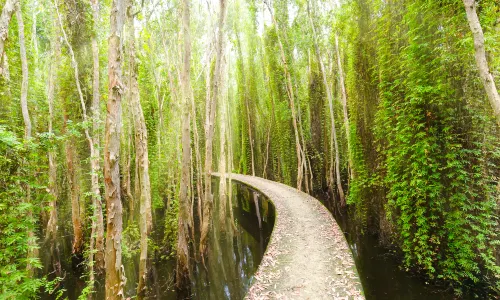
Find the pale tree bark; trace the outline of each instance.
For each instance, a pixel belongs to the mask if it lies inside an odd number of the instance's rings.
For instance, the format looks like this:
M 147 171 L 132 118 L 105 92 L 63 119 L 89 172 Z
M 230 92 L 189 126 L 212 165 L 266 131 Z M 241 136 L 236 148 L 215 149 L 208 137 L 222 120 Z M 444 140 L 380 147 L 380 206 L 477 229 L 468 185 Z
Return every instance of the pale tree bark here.
M 92 40 L 93 74 L 93 82 L 92 86 L 93 92 L 92 104 L 91 108 L 92 114 L 92 134 L 93 154 L 91 158 L 91 179 L 92 193 L 93 215 L 92 232 L 91 241 L 95 243 L 95 269 L 100 274 L 104 269 L 104 225 L 102 207 L 102 198 L 99 187 L 99 174 L 101 173 L 100 158 L 100 140 L 99 136 L 100 130 L 100 68 L 99 57 L 98 36 L 97 32 L 99 27 L 99 4 L 98 0 L 91 0 L 91 4 L 93 15 L 93 23 L 94 21 Z M 91 251 L 90 261 L 92 262 L 94 258 L 94 251 Z
M 335 118 L 333 104 L 333 98 L 331 89 L 327 79 L 325 68 L 322 60 L 320 52 L 318 43 L 318 39 L 312 17 L 308 6 L 309 19 L 313 33 L 315 51 L 322 75 L 323 82 L 327 96 L 329 107 L 330 116 L 331 124 L 330 147 L 331 151 L 335 151 L 335 162 L 333 162 L 333 152 L 330 156 L 330 160 L 329 181 L 330 188 L 333 192 L 334 174 L 334 168 L 335 170 L 335 178 L 339 195 L 341 205 L 344 206 L 345 204 L 345 194 L 341 183 L 340 168 L 340 160 L 338 142 L 336 130 Z M 348 128 L 346 125 L 346 130 Z
M 216 105 L 220 96 L 221 74 L 221 61 L 223 53 L 224 25 L 226 6 L 225 0 L 220 0 L 219 16 L 218 21 L 218 28 L 216 46 L 215 68 L 211 88 L 212 93 L 210 99 L 210 105 L 206 105 L 208 110 L 205 126 L 205 136 L 206 140 L 205 155 L 205 189 L 204 194 L 205 198 L 203 202 L 203 222 L 201 226 L 201 233 L 199 249 L 203 259 L 207 249 L 207 242 L 210 225 L 211 210 L 213 205 L 213 195 L 211 189 L 212 155 L 214 130 L 216 109 Z
M 306 168 L 305 166 L 306 162 L 305 154 L 300 141 L 301 140 L 297 118 L 297 114 L 295 106 L 294 91 L 290 73 L 289 72 L 284 49 L 280 36 L 279 28 L 269 3 L 266 1 L 264 1 L 269 11 L 274 25 L 278 40 L 278 43 L 282 60 L 287 88 L 287 94 L 289 99 L 292 116 L 292 122 L 294 130 L 295 138 L 297 161 L 297 189 L 300 190 L 302 189 L 303 181 Z
M 138 162 L 138 173 L 140 196 L 140 216 L 139 225 L 141 238 L 140 239 L 139 280 L 137 290 L 138 299 L 144 299 L 146 290 L 147 266 L 148 236 L 151 231 L 152 227 L 151 198 L 151 190 L 149 172 L 148 145 L 148 138 L 146 125 L 144 116 L 140 101 L 138 78 L 138 68 L 135 41 L 135 34 L 133 10 L 133 0 L 130 0 L 128 9 L 129 27 L 129 39 L 128 43 L 129 49 L 129 71 L 130 107 L 133 115 L 135 134 L 135 143 L 136 159 Z
M 25 42 L 24 25 L 20 4 L 18 5 L 16 11 L 16 17 L 18 22 L 19 38 L 20 51 L 21 63 L 22 76 L 21 93 L 21 102 L 22 114 L 25 126 L 25 131 L 24 133 L 25 139 L 30 139 L 32 135 L 32 126 L 28 108 L 28 75 L 28 65 Z
M 7 53 L 4 52 L 2 57 L 0 57 L 0 76 L 2 76 L 4 80 L 4 82 L 6 89 L 6 93 L 7 99 L 12 99 L 11 84 L 10 70 L 9 65 Z M 12 117 L 13 119 L 14 114 L 10 113 L 12 109 L 10 106 L 5 108 L 6 115 L 10 116 L 10 123 L 12 123 Z
M 219 167 L 218 169 L 220 174 L 219 189 L 219 216 L 220 230 L 225 232 L 226 226 L 226 221 L 227 201 L 228 203 L 226 172 L 227 160 L 228 158 L 226 152 L 227 143 L 226 134 L 226 95 L 221 94 L 219 105 L 219 136 L 220 146 Z M 221 89 L 223 89 L 222 84 L 221 85 Z
M 182 146 L 181 180 L 180 184 L 179 201 L 178 228 L 177 255 L 176 280 L 176 287 L 182 289 L 189 285 L 190 269 L 188 242 L 189 229 L 188 228 L 190 208 L 189 189 L 190 191 L 190 161 L 191 157 L 190 124 L 191 87 L 190 80 L 190 67 L 191 51 L 190 28 L 190 0 L 182 0 L 182 24 L 183 44 L 181 82 L 182 118 L 182 132 L 181 136 Z
M 197 169 L 196 176 L 197 174 L 197 179 L 196 186 L 198 198 L 197 205 L 197 214 L 201 225 L 203 221 L 202 206 L 202 199 L 204 199 L 203 181 L 201 152 L 200 151 L 200 140 L 196 120 L 196 107 L 194 97 L 191 97 L 191 108 L 192 122 L 194 142 L 195 156 L 196 163 Z
M 52 144 L 48 152 L 49 174 L 49 181 L 48 185 L 49 193 L 51 198 L 49 204 L 50 209 L 49 214 L 49 219 L 47 223 L 46 239 L 56 240 L 58 219 L 57 214 L 57 200 L 58 196 L 57 185 L 57 177 L 56 152 L 54 147 Z M 61 48 L 58 29 L 55 29 L 56 33 L 52 42 L 52 55 L 49 69 L 48 90 L 47 94 L 49 114 L 48 125 L 48 131 L 52 139 L 53 131 L 54 107 L 54 96 L 57 77 L 57 70 L 59 66 L 58 62 L 61 54 Z
M 226 140 L 228 153 L 227 158 L 228 180 L 228 203 L 229 207 L 230 227 L 230 233 L 232 237 L 237 228 L 234 221 L 234 217 L 232 203 L 232 179 L 233 163 L 232 134 L 231 114 L 229 101 L 227 101 L 225 109 L 228 116 L 227 121 L 227 127 Z
M 24 25 L 20 3 L 15 5 L 16 16 L 18 24 L 21 65 L 22 76 L 21 91 L 21 108 L 25 127 L 24 134 L 24 139 L 27 143 L 32 137 L 31 132 L 32 128 L 28 105 L 28 80 L 29 76 L 28 71 L 28 65 L 25 42 Z M 36 247 L 36 236 L 31 228 L 27 230 L 28 239 L 27 243 L 28 247 L 28 260 L 38 256 L 38 251 Z M 25 185 L 26 193 L 26 198 L 25 202 L 30 203 L 31 201 L 31 192 L 29 184 Z M 34 269 L 33 267 L 28 261 L 27 267 L 28 273 L 32 276 Z M 33 213 L 31 209 L 28 212 L 28 219 L 34 223 Z M 24 161 L 25 165 L 28 162 Z
M 121 113 L 121 103 L 123 90 L 121 66 L 122 60 L 121 42 L 123 30 L 125 9 L 123 0 L 112 0 L 110 15 L 110 34 L 108 40 L 108 93 L 107 112 L 105 128 L 104 169 L 104 175 L 107 215 L 106 245 L 105 256 L 106 278 L 105 286 L 106 294 L 106 299 L 120 299 L 124 298 L 124 288 L 126 280 L 122 263 L 122 249 L 121 245 L 122 233 L 122 209 L 119 165 L 120 147 Z
M 6 53 L 3 53 L 2 57 L 0 57 L 0 63 L 1 61 L 0 70 L 0 75 L 3 76 L 7 84 L 10 84 L 10 74 L 9 67 L 8 58 Z M 10 98 L 10 88 L 9 86 L 7 92 L 9 93 L 8 98 Z
M 303 129 L 301 115 L 302 115 L 300 107 L 300 102 L 297 106 L 298 110 L 297 112 L 299 129 L 299 135 L 301 138 L 303 150 L 302 148 L 302 165 L 304 172 L 304 183 L 305 191 L 306 193 L 310 193 L 313 189 L 313 176 L 312 171 L 307 153 L 307 145 L 305 141 L 304 135 L 304 131 Z M 309 177 L 308 174 L 308 170 L 309 172 Z
M 463 0 L 470 28 L 473 35 L 475 52 L 475 59 L 479 71 L 480 77 L 492 108 L 498 124 L 500 127 L 500 98 L 493 76 L 490 71 L 487 60 L 484 42 L 484 35 L 476 10 L 476 5 L 475 0 Z
M 7 39 L 8 35 L 8 30 L 11 19 L 14 12 L 19 1 L 20 0 L 6 0 L 0 16 L 0 60 L 1 60 L 4 52 L 4 48 L 5 40 Z

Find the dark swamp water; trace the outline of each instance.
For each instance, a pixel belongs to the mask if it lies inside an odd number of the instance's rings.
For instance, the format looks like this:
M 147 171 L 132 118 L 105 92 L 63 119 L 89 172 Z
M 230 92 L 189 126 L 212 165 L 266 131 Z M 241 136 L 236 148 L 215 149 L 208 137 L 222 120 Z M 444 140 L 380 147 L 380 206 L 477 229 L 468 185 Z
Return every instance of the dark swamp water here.
M 151 268 L 149 274 L 147 295 L 149 299 L 242 299 L 251 285 L 252 279 L 265 251 L 274 223 L 275 213 L 274 208 L 268 199 L 245 185 L 233 181 L 231 188 L 233 213 L 236 230 L 234 236 L 228 236 L 227 232 L 230 225 L 229 212 L 223 229 L 218 221 L 218 200 L 219 180 L 213 180 L 214 206 L 212 227 L 210 233 L 206 269 L 199 263 L 193 261 L 191 286 L 188 294 L 178 294 L 174 288 L 175 259 L 164 257 L 169 254 L 150 246 Z M 333 214 L 342 229 L 352 251 L 367 300 L 411 300 L 488 299 L 487 296 L 469 294 L 460 298 L 455 296 L 452 289 L 434 285 L 400 268 L 400 258 L 394 253 L 380 245 L 377 236 L 366 234 L 360 234 L 358 227 L 347 211 L 341 214 L 331 208 L 328 201 L 323 201 Z M 70 207 L 62 208 L 59 231 L 61 235 L 56 252 L 47 245 L 42 245 L 40 255 L 44 266 L 40 276 L 48 275 L 49 280 L 55 278 L 55 269 L 59 269 L 63 279 L 52 294 L 44 293 L 39 295 L 41 299 L 56 299 L 58 294 L 63 299 L 78 299 L 86 285 L 85 269 L 81 262 L 71 256 L 71 244 L 72 240 Z M 123 262 L 127 277 L 126 292 L 128 297 L 134 297 L 137 283 L 138 261 L 138 244 L 139 236 L 129 235 L 137 240 L 135 254 L 131 254 L 132 250 L 125 248 Z M 165 212 L 156 210 L 158 231 L 163 231 L 165 220 L 160 214 Z M 104 288 L 102 280 L 96 283 L 97 289 L 96 299 L 104 299 Z M 162 245 L 163 233 L 153 232 L 151 239 L 155 245 Z M 51 257 L 55 255 L 59 257 L 55 264 Z M 318 195 L 318 199 L 326 199 Z
M 436 285 L 429 282 L 415 274 L 408 272 L 401 268 L 401 257 L 397 254 L 381 245 L 377 236 L 369 233 L 362 234 L 354 219 L 352 212 L 347 211 L 340 213 L 337 209 L 333 209 L 325 197 L 320 196 L 318 197 L 332 213 L 342 230 L 352 252 L 365 294 L 367 300 L 439 300 L 462 299 L 466 300 L 479 299 L 488 299 L 488 296 L 481 291 L 471 292 L 463 295 L 459 297 L 455 295 L 452 288 Z
M 151 267 L 149 273 L 147 298 L 152 299 L 242 299 L 251 285 L 252 279 L 265 251 L 274 223 L 275 210 L 270 201 L 262 195 L 246 186 L 233 181 L 231 187 L 231 197 L 235 228 L 234 235 L 229 235 L 231 223 L 228 210 L 225 225 L 221 225 L 219 221 L 219 180 L 213 180 L 214 203 L 212 227 L 210 231 L 208 251 L 206 259 L 206 268 L 192 257 L 192 271 L 191 286 L 187 292 L 177 293 L 174 286 L 175 280 L 175 258 L 166 258 L 168 254 L 158 248 L 149 247 Z M 41 245 L 40 254 L 43 266 L 40 276 L 46 276 L 50 279 L 54 279 L 56 275 L 55 269 L 60 269 L 59 276 L 63 278 L 52 293 L 43 292 L 39 295 L 41 299 L 57 299 L 58 295 L 63 299 L 78 299 L 85 287 L 88 279 L 83 264 L 80 259 L 72 257 L 71 252 L 72 233 L 71 228 L 71 219 L 70 214 L 68 220 L 63 220 L 59 228 L 61 236 L 56 247 L 51 248 L 50 245 Z M 126 288 L 126 295 L 133 298 L 138 280 L 138 252 L 128 248 L 138 247 L 139 238 L 138 234 L 130 234 L 132 241 L 137 241 L 136 245 L 129 245 L 123 248 L 123 263 L 127 279 Z M 104 299 L 104 283 L 102 279 L 96 282 L 96 299 Z M 151 239 L 155 245 L 162 245 L 163 234 L 153 232 Z M 160 216 L 158 223 L 166 221 Z M 138 232 L 134 227 L 127 230 Z M 54 260 L 53 256 L 60 257 Z

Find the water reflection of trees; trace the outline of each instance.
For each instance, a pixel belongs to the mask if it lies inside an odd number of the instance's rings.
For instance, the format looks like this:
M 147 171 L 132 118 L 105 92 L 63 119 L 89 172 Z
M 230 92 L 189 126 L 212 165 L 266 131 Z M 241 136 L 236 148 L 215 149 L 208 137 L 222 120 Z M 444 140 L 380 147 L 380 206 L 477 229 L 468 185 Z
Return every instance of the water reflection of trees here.
M 272 229 L 272 224 L 267 224 L 275 220 L 270 215 L 269 202 L 258 193 L 237 183 L 233 183 L 226 193 L 219 193 L 218 186 L 214 187 L 214 193 L 225 194 L 228 198 L 215 203 L 214 216 L 226 215 L 225 222 L 217 221 L 212 222 L 210 231 L 209 248 L 206 259 L 206 268 L 199 264 L 195 266 L 193 282 L 193 297 L 201 299 L 242 299 L 250 286 L 252 277 L 258 267 L 266 246 L 266 239 Z M 227 200 L 228 205 L 220 204 Z M 227 211 L 220 212 L 221 207 Z M 234 222 L 236 228 L 231 228 Z
M 171 299 L 175 297 L 201 299 L 242 299 L 251 284 L 252 277 L 256 270 L 264 253 L 274 222 L 274 209 L 267 198 L 247 187 L 235 182 L 227 185 L 225 212 L 220 212 L 219 183 L 214 181 L 214 208 L 209 240 L 209 248 L 206 259 L 206 268 L 192 257 L 192 277 L 191 290 L 186 294 L 181 295 L 176 292 L 174 287 L 175 261 L 167 258 L 170 253 L 161 247 L 164 236 L 162 223 L 165 219 L 163 215 L 157 215 L 157 230 L 151 235 L 151 241 L 155 246 L 150 254 L 151 264 L 149 272 L 148 293 L 148 299 Z M 43 265 L 42 274 L 49 274 L 48 278 L 53 279 L 57 276 L 63 278 L 58 289 L 65 290 L 64 295 L 72 299 L 76 299 L 85 287 L 87 278 L 83 276 L 85 265 L 80 261 L 72 261 L 71 248 L 71 239 L 70 214 L 64 209 L 61 214 L 61 220 L 67 220 L 61 223 L 57 243 L 47 243 L 42 245 L 41 257 Z M 127 283 L 126 290 L 133 294 L 137 283 L 138 258 L 134 250 L 129 248 L 130 256 L 124 256 L 124 263 L 127 276 Z M 104 288 L 101 279 L 97 278 L 95 299 L 104 298 Z M 42 293 L 40 299 L 53 299 L 55 295 Z M 134 238 L 133 234 L 129 237 L 133 243 Z M 221 215 L 225 216 L 224 220 L 219 219 Z

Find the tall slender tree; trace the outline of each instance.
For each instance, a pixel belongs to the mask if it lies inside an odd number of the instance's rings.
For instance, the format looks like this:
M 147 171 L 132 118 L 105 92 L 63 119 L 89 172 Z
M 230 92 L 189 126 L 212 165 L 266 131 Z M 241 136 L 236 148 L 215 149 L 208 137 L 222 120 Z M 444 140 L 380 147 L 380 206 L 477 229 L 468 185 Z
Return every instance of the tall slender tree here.
M 110 33 L 108 41 L 108 93 L 107 112 L 105 128 L 104 171 L 104 177 L 106 196 L 107 222 L 105 263 L 106 269 L 106 280 L 105 285 L 106 295 L 106 299 L 122 299 L 124 296 L 124 289 L 125 277 L 122 262 L 122 211 L 120 177 L 119 166 L 120 146 L 121 116 L 121 103 L 124 87 L 122 81 L 122 73 L 121 69 L 122 59 L 122 53 L 121 48 L 124 20 L 124 16 L 125 8 L 123 0 L 112 0 L 110 16 Z
M 219 184 L 219 216 L 220 230 L 224 231 L 227 217 L 226 210 L 227 212 L 227 201 L 228 203 L 226 172 L 227 163 L 228 159 L 226 150 L 227 146 L 227 142 L 226 129 L 227 125 L 226 120 L 226 95 L 221 95 L 219 103 L 219 143 L 220 150 L 219 159 L 219 173 L 221 174 Z
M 56 154 L 55 145 L 50 145 L 48 153 L 49 175 L 49 182 L 48 186 L 50 197 L 49 207 L 50 207 L 48 224 L 47 222 L 46 238 L 55 241 L 57 232 L 57 225 L 58 221 L 57 214 L 57 201 L 58 197 L 57 184 L 57 175 Z M 48 132 L 52 139 L 54 133 L 53 129 L 54 111 L 54 99 L 56 87 L 58 63 L 61 52 L 59 33 L 57 22 L 54 22 L 55 33 L 51 42 L 52 47 L 51 60 L 49 68 L 49 72 L 47 96 L 49 113 L 48 124 Z
M 200 252 L 203 256 L 206 251 L 208 234 L 210 228 L 211 212 L 213 204 L 213 195 L 211 189 L 211 179 L 213 152 L 213 140 L 215 129 L 215 119 L 217 103 L 220 96 L 221 76 L 221 62 L 223 53 L 224 23 L 226 7 L 226 0 L 219 0 L 219 16 L 218 20 L 215 61 L 215 68 L 211 82 L 211 94 L 207 101 L 206 109 L 207 108 L 205 127 L 205 137 L 206 141 L 205 148 L 205 183 L 205 189 L 204 194 L 205 198 L 203 202 L 203 221 L 201 227 L 200 248 Z
M 140 101 L 138 77 L 138 62 L 136 50 L 136 42 L 134 20 L 134 0 L 129 0 L 127 12 L 128 13 L 129 37 L 128 43 L 129 51 L 129 79 L 128 88 L 130 91 L 130 105 L 134 121 L 135 139 L 135 151 L 138 170 L 138 176 L 140 195 L 140 213 L 139 226 L 141 238 L 140 239 L 139 279 L 137 290 L 138 298 L 145 298 L 147 273 L 148 237 L 152 227 L 151 198 L 151 189 L 149 173 L 148 138 L 144 115 Z
M 301 135 L 295 100 L 295 94 L 292 81 L 291 75 L 289 70 L 285 52 L 281 37 L 279 28 L 278 23 L 275 18 L 273 11 L 270 5 L 266 0 L 265 3 L 271 16 L 272 21 L 274 26 L 278 41 L 278 45 L 280 50 L 281 59 L 283 64 L 284 75 L 286 83 L 286 89 L 292 115 L 292 123 L 294 131 L 295 141 L 296 154 L 297 158 L 297 189 L 302 190 L 302 186 L 304 182 L 304 176 L 307 170 L 307 161 L 305 156 L 304 145 L 301 144 Z
M 329 184 L 333 186 L 334 181 L 333 172 L 334 167 L 335 169 L 335 178 L 340 199 L 341 205 L 345 205 L 345 196 L 341 181 L 340 168 L 340 159 L 338 141 L 336 130 L 335 119 L 335 115 L 333 105 L 333 98 L 331 88 L 327 80 L 327 76 L 322 57 L 320 51 L 318 43 L 318 37 L 316 32 L 315 25 L 313 19 L 309 2 L 308 3 L 308 13 L 310 24 L 313 34 L 315 53 L 319 64 L 324 86 L 326 91 L 328 101 L 330 116 L 331 125 L 330 146 L 331 151 L 334 151 L 335 155 L 335 162 L 333 162 L 333 152 L 330 156 L 330 161 Z
M 189 200 L 190 182 L 190 162 L 191 158 L 190 121 L 190 110 L 192 91 L 191 92 L 190 73 L 191 47 L 190 26 L 190 0 L 182 0 L 182 33 L 183 37 L 182 56 L 181 87 L 182 113 L 182 131 L 181 136 L 182 150 L 181 173 L 179 201 L 178 228 L 177 255 L 176 280 L 176 286 L 179 288 L 184 288 L 189 284 L 190 272 L 190 267 L 188 241 L 189 231 L 188 227 L 190 210 Z
M 32 125 L 28 105 L 28 85 L 29 81 L 28 65 L 28 61 L 26 52 L 24 23 L 22 14 L 21 5 L 17 2 L 15 9 L 18 26 L 19 44 L 20 49 L 21 67 L 22 77 L 20 101 L 24 124 L 24 139 L 26 143 L 30 141 L 32 137 Z M 36 237 L 33 228 L 29 227 L 27 231 L 28 239 L 27 243 L 28 247 L 28 260 L 27 269 L 29 274 L 33 274 L 34 268 L 30 261 L 38 256 L 38 252 L 36 244 Z M 29 183 L 25 185 L 26 195 L 26 202 L 31 205 L 31 189 Z M 32 209 L 28 209 L 28 218 L 33 225 L 35 223 Z
M 92 264 L 94 253 L 93 248 L 95 248 L 95 268 L 100 274 L 104 269 L 104 225 L 102 207 L 102 198 L 99 187 L 99 174 L 101 173 L 100 156 L 100 125 L 101 121 L 100 112 L 100 70 L 98 37 L 99 23 L 99 0 L 91 0 L 91 5 L 93 18 L 92 49 L 93 66 L 92 89 L 92 103 L 91 107 L 92 115 L 92 135 L 93 153 L 91 153 L 91 176 L 92 196 L 93 214 L 91 240 L 91 244 L 94 243 L 90 253 L 90 261 Z M 90 275 L 93 276 L 93 271 Z

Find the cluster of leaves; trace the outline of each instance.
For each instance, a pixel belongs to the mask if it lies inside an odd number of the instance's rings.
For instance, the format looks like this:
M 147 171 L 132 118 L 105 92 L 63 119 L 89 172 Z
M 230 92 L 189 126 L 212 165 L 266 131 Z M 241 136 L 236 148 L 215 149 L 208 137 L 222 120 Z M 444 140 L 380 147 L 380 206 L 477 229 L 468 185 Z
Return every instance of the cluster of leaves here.
M 349 199 L 363 215 L 372 200 L 362 193 L 381 185 L 386 194 L 385 211 L 371 211 L 380 215 L 387 214 L 395 239 L 403 254 L 405 267 L 419 269 L 430 278 L 452 282 L 459 294 L 465 286 L 482 284 L 498 292 L 500 269 L 494 252 L 498 245 L 498 153 L 500 145 L 497 130 L 475 68 L 472 40 L 461 1 L 406 1 L 395 3 L 377 2 L 373 4 L 359 0 L 350 2 L 348 13 L 367 11 L 368 20 L 361 20 L 361 16 L 351 23 L 353 55 L 349 70 L 351 91 L 355 95 L 353 103 L 366 107 L 375 99 L 378 103 L 374 120 L 369 122 L 372 134 L 361 132 L 361 138 L 375 134 L 378 153 L 375 157 L 358 142 L 355 136 L 351 139 L 353 168 L 360 176 L 351 181 Z M 365 88 L 376 83 L 377 94 L 367 99 L 354 88 Z M 371 37 L 362 34 L 362 29 L 369 22 L 376 25 Z M 370 157 L 380 163 L 367 170 L 364 157 Z M 367 115 L 356 123 L 365 128 Z M 360 45 L 365 49 L 364 53 L 355 52 Z M 492 6 L 484 5 L 484 11 L 489 12 Z M 373 40 L 374 49 L 367 45 Z
M 30 152 L 30 145 L 26 145 L 19 141 L 15 134 L 4 127 L 0 127 L 0 230 L 1 234 L 0 239 L 0 281 L 0 299 L 21 299 L 33 297 L 45 282 L 43 279 L 32 278 L 28 264 L 34 269 L 41 267 L 39 260 L 28 256 L 28 252 L 36 251 L 38 246 L 28 246 L 28 231 L 34 232 L 35 228 L 35 222 L 32 216 L 35 205 L 27 200 L 25 187 L 31 184 L 27 179 L 26 173 L 29 171 L 23 158 Z

